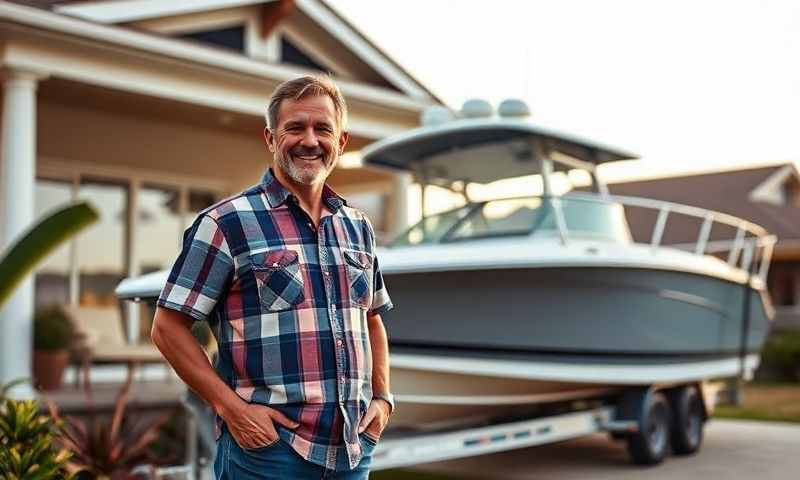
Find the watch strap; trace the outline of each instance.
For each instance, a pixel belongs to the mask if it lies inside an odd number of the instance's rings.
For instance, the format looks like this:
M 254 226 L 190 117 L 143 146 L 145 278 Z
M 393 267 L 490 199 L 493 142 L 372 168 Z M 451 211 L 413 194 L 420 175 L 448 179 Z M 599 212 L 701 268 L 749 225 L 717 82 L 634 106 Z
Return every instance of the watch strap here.
M 373 395 L 373 399 L 380 399 L 386 401 L 390 406 L 390 414 L 394 413 L 395 407 L 394 395 L 390 394 L 392 393 L 388 393 L 386 394 L 375 394 Z

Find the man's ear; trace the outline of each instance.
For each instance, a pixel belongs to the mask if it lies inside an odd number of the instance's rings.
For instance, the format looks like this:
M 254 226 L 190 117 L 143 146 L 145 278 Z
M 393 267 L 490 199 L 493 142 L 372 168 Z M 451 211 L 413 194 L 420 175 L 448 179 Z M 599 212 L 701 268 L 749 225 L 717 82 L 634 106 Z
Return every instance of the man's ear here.
M 272 132 L 269 128 L 268 126 L 264 128 L 263 133 L 264 139 L 267 146 L 270 152 L 274 153 L 275 151 L 273 144 L 273 141 L 274 137 Z
M 345 131 L 343 131 L 340 136 L 339 141 L 339 152 L 340 154 L 344 153 L 345 149 L 345 147 L 349 139 L 349 132 Z

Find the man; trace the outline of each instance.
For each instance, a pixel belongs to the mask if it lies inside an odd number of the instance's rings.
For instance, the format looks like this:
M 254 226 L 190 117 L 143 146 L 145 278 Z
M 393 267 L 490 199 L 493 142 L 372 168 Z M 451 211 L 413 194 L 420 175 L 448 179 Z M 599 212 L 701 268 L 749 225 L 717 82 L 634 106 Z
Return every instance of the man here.
M 151 338 L 182 379 L 214 408 L 218 422 L 218 450 L 214 468 L 217 479 L 367 478 L 371 455 L 394 407 L 389 388 L 388 346 L 381 315 L 392 307 L 375 255 L 375 235 L 365 215 L 349 206 L 325 184 L 347 142 L 345 100 L 329 78 L 303 77 L 280 84 L 270 99 L 264 138 L 274 157 L 273 167 L 265 172 L 261 183 L 203 210 L 184 235 L 183 248 L 160 295 Z M 188 330 L 193 320 L 209 320 L 218 341 L 219 357 L 215 372 Z

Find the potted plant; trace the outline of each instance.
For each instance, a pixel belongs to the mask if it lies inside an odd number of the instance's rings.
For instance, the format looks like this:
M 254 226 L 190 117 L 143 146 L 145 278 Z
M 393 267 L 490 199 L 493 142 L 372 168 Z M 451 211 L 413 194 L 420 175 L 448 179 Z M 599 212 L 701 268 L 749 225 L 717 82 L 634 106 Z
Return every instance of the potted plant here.
M 60 388 L 63 374 L 69 360 L 69 348 L 72 342 L 73 334 L 73 328 L 70 320 L 62 308 L 53 306 L 37 311 L 34 317 L 34 346 L 33 369 L 35 384 L 43 390 L 54 390 Z

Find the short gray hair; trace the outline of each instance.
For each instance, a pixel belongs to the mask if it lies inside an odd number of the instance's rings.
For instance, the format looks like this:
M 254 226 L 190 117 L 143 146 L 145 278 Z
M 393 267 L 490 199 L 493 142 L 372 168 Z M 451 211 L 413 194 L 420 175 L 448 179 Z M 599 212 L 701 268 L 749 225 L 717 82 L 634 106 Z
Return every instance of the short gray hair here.
M 289 99 L 296 101 L 305 97 L 325 95 L 331 98 L 334 106 L 340 131 L 346 129 L 347 119 L 347 106 L 345 100 L 338 87 L 329 76 L 312 76 L 308 75 L 290 80 L 279 84 L 272 94 L 268 105 L 265 117 L 268 129 L 272 130 L 277 126 L 279 110 L 283 101 Z

